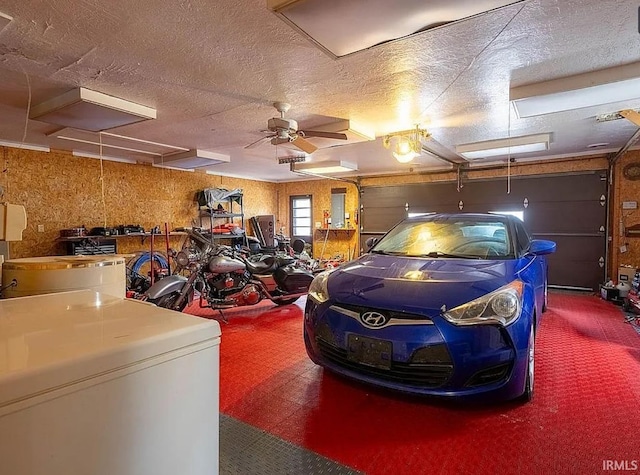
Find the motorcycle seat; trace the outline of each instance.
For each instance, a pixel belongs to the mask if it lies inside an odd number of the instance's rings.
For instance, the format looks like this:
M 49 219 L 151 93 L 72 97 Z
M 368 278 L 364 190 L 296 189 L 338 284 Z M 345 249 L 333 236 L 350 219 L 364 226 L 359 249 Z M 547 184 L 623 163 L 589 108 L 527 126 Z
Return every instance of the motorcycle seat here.
M 246 264 L 248 270 L 253 274 L 269 274 L 275 271 L 279 266 L 278 260 L 272 256 L 268 256 L 256 262 L 247 261 Z

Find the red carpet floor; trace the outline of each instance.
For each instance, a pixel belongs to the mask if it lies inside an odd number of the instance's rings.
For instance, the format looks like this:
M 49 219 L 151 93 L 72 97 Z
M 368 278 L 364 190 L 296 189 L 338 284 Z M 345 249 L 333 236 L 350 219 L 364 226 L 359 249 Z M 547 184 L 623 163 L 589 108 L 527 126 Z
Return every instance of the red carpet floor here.
M 626 461 L 629 469 L 635 460 L 640 467 L 640 337 L 625 321 L 619 308 L 592 296 L 551 294 L 549 309 L 540 327 L 537 342 L 535 401 L 528 404 L 505 403 L 481 406 L 408 397 L 346 380 L 316 366 L 306 357 L 301 331 L 303 299 L 296 305 L 280 307 L 265 302 L 250 310 L 240 308 L 225 312 L 230 322 L 222 325 L 220 411 L 358 470 L 373 474 L 431 474 L 602 473 L 607 460 Z M 209 316 L 214 313 L 191 307 L 190 313 Z

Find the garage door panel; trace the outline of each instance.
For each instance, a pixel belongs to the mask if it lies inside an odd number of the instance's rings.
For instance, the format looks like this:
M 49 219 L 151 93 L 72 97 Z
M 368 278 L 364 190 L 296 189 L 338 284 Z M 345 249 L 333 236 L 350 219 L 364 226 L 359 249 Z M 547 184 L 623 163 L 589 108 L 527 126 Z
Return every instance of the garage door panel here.
M 385 232 L 392 228 L 393 226 L 406 217 L 406 212 L 404 206 L 400 207 L 381 207 L 368 209 L 365 206 L 361 215 L 363 232 Z
M 598 263 L 599 257 L 603 257 L 606 250 L 604 240 L 598 237 L 591 237 L 563 236 L 544 234 L 533 234 L 534 239 L 547 239 L 555 242 L 558 250 L 547 259 L 554 260 L 560 255 L 565 259 L 572 261 L 579 260 L 583 260 Z
M 572 287 L 588 289 L 596 289 L 601 279 L 594 280 L 592 276 L 602 274 L 602 268 L 590 262 L 582 261 L 572 261 L 564 259 L 561 265 L 556 265 L 550 261 L 549 272 L 549 285 L 563 287 Z
M 548 201 L 599 201 L 601 196 L 606 193 L 606 172 L 602 171 L 598 171 L 590 173 L 571 174 L 552 176 L 525 177 L 521 178 L 512 178 L 511 193 L 530 200 L 533 197 L 543 197 Z
M 364 208 L 362 215 L 363 235 L 367 232 L 385 232 L 407 216 L 406 203 L 410 212 L 459 212 L 458 203 L 463 202 L 463 212 L 511 211 L 523 211 L 526 226 L 537 238 L 555 240 L 558 245 L 558 251 L 549 257 L 551 282 L 555 285 L 596 289 L 606 272 L 598 260 L 606 254 L 606 234 L 600 231 L 601 226 L 606 226 L 606 207 L 600 203 L 600 198 L 606 195 L 606 170 L 576 174 L 512 177 L 511 190 L 507 193 L 507 178 L 483 180 L 466 180 L 459 193 L 455 182 L 414 184 L 385 187 L 363 188 L 362 201 Z
M 529 205 L 525 212 L 525 221 L 528 228 L 533 234 L 542 232 L 584 234 L 584 233 L 597 234 L 601 232 L 600 228 L 606 225 L 606 209 L 596 202 L 575 201 L 577 202 L 536 202 Z

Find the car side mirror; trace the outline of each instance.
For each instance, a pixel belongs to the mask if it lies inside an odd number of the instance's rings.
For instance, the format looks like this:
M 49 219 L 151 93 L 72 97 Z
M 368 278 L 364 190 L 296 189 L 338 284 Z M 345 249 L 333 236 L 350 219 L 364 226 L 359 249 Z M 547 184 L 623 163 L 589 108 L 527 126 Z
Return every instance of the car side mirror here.
M 367 245 L 367 250 L 372 248 L 378 241 L 380 239 L 373 237 L 369 237 L 365 242 L 366 247 Z
M 532 240 L 528 252 L 529 254 L 538 255 L 544 255 L 554 253 L 556 250 L 556 243 L 552 241 L 546 240 Z

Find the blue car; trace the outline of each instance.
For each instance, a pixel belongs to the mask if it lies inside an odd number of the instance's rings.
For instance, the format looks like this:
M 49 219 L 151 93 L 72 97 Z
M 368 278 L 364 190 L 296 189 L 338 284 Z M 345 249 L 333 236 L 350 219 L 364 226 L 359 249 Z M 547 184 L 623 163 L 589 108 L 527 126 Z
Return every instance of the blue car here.
M 423 395 L 465 397 L 486 397 L 491 400 L 521 398 L 529 401 L 533 395 L 535 332 L 547 302 L 547 263 L 544 256 L 555 251 L 556 245 L 551 241 L 532 239 L 521 221 L 513 216 L 461 213 L 457 214 L 436 214 L 406 219 L 390 230 L 366 254 L 335 269 L 317 275 L 310 286 L 304 317 L 304 339 L 308 355 L 317 364 L 348 377 L 387 388 Z

